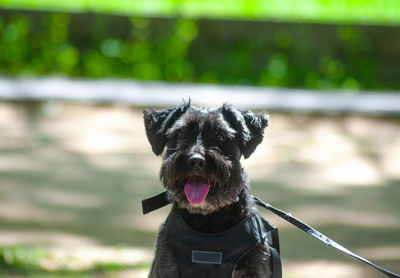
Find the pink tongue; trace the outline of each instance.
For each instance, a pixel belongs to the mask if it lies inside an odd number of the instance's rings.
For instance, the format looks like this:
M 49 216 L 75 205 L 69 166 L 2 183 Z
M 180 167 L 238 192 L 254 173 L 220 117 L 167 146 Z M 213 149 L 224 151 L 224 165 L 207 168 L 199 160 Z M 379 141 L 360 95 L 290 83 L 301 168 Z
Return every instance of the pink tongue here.
M 203 202 L 207 195 L 209 191 L 210 186 L 205 178 L 198 177 L 198 178 L 189 179 L 186 183 L 184 188 L 186 196 L 190 203 L 195 204 L 199 204 Z

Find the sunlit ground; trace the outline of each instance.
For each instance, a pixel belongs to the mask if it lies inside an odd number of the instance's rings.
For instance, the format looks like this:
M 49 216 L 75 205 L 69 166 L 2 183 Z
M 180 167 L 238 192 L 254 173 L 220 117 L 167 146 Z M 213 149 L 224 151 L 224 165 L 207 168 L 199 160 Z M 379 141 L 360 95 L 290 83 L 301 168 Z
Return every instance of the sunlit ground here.
M 140 208 L 140 200 L 162 191 L 157 176 L 161 159 L 153 155 L 146 139 L 140 110 L 121 106 L 98 106 L 49 103 L 42 105 L 15 105 L 2 103 L 0 109 L 0 247 L 0 277 L 146 277 L 153 252 L 153 245 L 158 227 L 168 213 L 169 207 L 142 217 Z M 357 253 L 400 273 L 400 119 L 353 116 L 318 116 L 272 113 L 265 140 L 252 157 L 243 162 L 252 181 L 252 192 L 266 201 L 297 216 Z M 332 277 L 384 277 L 377 272 L 334 250 L 323 245 L 267 212 L 261 213 L 280 229 L 280 234 L 284 274 L 285 278 Z

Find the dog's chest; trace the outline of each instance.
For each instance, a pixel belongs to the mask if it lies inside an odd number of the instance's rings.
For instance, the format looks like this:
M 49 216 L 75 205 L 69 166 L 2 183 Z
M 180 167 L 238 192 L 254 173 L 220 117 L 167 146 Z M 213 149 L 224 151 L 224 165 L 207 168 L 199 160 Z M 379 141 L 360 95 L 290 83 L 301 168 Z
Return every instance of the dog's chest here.
M 263 243 L 267 236 L 267 231 L 261 228 L 262 224 L 261 219 L 255 215 L 246 218 L 229 230 L 219 233 L 204 233 L 191 229 L 183 220 L 177 209 L 173 208 L 166 222 L 168 241 L 176 256 L 178 261 L 180 272 L 180 277 L 206 278 L 210 277 L 231 277 L 234 266 L 239 259 L 257 245 Z

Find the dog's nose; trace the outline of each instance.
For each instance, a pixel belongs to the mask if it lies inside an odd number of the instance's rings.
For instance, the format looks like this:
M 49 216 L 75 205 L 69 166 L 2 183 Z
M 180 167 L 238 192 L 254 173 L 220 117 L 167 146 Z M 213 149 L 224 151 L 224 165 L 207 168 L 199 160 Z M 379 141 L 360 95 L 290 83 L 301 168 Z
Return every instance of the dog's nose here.
M 201 154 L 197 153 L 193 155 L 189 158 L 189 166 L 195 169 L 200 169 L 204 168 L 205 164 L 205 159 Z

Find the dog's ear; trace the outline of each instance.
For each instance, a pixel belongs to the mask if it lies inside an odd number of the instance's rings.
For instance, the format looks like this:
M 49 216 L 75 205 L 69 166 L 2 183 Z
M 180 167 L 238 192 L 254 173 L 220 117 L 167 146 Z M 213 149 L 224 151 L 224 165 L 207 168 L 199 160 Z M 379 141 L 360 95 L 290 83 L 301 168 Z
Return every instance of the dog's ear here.
M 190 105 L 190 103 L 183 105 L 158 111 L 153 109 L 149 109 L 143 110 L 145 128 L 147 137 L 152 147 L 152 151 L 158 156 L 162 153 L 166 144 L 167 139 L 166 134 L 167 130 L 184 114 Z
M 236 109 L 229 105 L 225 104 L 221 107 L 221 111 L 226 121 L 230 124 L 233 129 L 237 131 L 238 146 L 244 157 L 244 158 L 248 158 L 255 150 L 258 145 L 262 142 L 263 138 L 264 130 L 268 125 L 268 115 L 264 113 L 254 113 L 250 111 L 244 111 Z

